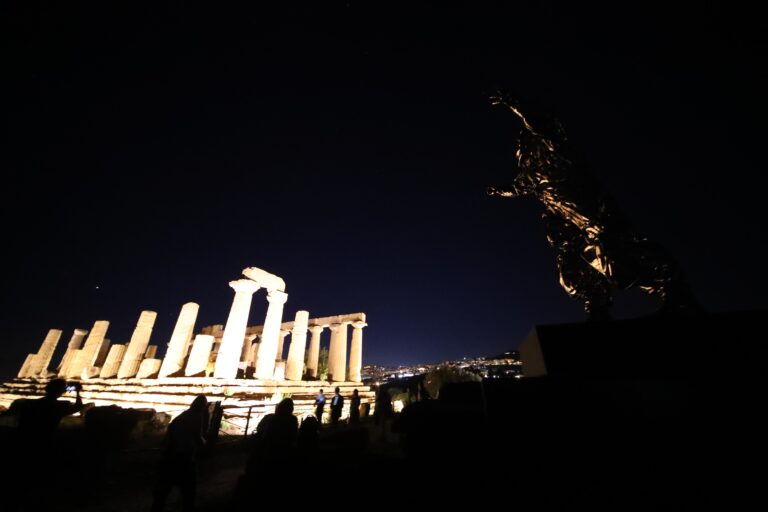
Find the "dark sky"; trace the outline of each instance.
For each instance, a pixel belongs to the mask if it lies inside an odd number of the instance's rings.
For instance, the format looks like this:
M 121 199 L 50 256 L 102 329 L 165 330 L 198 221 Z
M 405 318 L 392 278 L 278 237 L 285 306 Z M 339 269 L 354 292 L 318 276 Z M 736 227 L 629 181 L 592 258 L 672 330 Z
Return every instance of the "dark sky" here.
M 615 197 L 640 232 L 663 244 L 682 264 L 700 301 L 711 311 L 766 307 L 765 205 L 766 22 L 743 2 L 685 2 L 677 6 L 640 2 L 620 10 L 545 2 L 472 2 L 460 7 L 411 2 L 271 2 L 271 7 L 167 6 L 140 7 L 134 2 L 26 2 L 2 6 L 3 113 L 0 149 L 4 259 L 0 312 L 2 377 L 14 375 L 27 352 L 36 350 L 49 328 L 63 328 L 63 345 L 76 327 L 90 328 L 95 320 L 110 319 L 109 339 L 126 343 L 143 308 L 159 312 L 152 342 L 165 346 L 182 303 L 193 300 L 201 305 L 197 326 L 224 323 L 234 294 L 227 284 L 249 265 L 283 276 L 287 284 L 286 321 L 300 308 L 316 317 L 364 310 L 369 316 L 364 348 L 365 363 L 433 362 L 463 356 L 490 355 L 516 347 L 533 325 L 582 320 L 580 306 L 561 291 L 535 198 L 496 200 L 484 196 L 486 186 L 512 180 L 517 122 L 508 112 L 491 108 L 486 95 L 500 86 L 556 111 L 597 177 Z M 655 301 L 635 291 L 617 295 L 616 317 L 653 313 Z M 256 294 L 249 324 L 261 324 L 267 307 L 263 292 Z

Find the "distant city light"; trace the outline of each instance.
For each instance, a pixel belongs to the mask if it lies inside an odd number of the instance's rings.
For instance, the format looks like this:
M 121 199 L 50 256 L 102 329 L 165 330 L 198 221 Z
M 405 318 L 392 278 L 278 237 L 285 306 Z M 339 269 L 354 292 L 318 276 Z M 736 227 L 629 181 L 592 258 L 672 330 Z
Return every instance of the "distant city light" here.
M 365 365 L 362 369 L 362 376 L 363 380 L 377 386 L 393 381 L 421 376 L 441 366 L 447 366 L 471 372 L 488 379 L 511 378 L 522 378 L 522 363 L 517 352 L 504 352 L 501 356 L 491 357 L 464 358 L 455 360 L 447 360 L 440 363 L 428 364 L 399 365 L 392 367 L 388 367 L 377 365 Z

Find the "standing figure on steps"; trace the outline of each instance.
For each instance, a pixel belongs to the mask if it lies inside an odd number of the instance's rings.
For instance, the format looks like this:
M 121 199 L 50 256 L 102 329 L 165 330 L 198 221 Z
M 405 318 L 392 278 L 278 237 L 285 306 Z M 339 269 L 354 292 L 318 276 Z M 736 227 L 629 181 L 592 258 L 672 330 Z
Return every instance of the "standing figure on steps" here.
M 625 288 L 638 287 L 647 293 L 661 296 L 662 312 L 695 312 L 700 309 L 676 263 L 658 246 L 635 232 L 609 196 L 602 190 L 570 148 L 564 131 L 558 120 L 525 110 L 517 100 L 499 94 L 491 98 L 494 105 L 504 105 L 522 121 L 517 152 L 518 173 L 511 185 L 488 188 L 488 195 L 514 198 L 531 193 L 546 207 L 543 216 L 549 244 L 555 249 L 561 287 L 571 296 L 582 302 L 590 320 L 610 319 L 611 287 Z

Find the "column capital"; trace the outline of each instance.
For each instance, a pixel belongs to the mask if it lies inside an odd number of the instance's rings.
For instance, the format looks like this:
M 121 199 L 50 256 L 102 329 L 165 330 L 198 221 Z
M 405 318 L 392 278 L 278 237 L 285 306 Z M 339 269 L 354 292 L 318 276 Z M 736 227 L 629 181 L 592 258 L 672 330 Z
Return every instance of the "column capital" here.
M 286 329 L 281 329 L 280 331 L 280 335 L 284 337 L 291 333 L 293 331 Z
M 244 293 L 253 294 L 260 288 L 258 284 L 248 279 L 238 279 L 240 280 L 230 281 L 229 286 L 233 288 L 236 293 Z
M 346 324 L 342 323 L 334 323 L 329 325 L 329 329 L 334 332 L 338 330 L 343 326 Z
M 357 329 L 361 329 L 367 326 L 368 325 L 366 322 L 360 321 L 355 321 L 357 322 L 352 322 L 353 327 Z
M 257 283 L 262 287 L 266 288 L 270 291 L 276 290 L 277 291 L 285 291 L 285 283 L 283 279 L 275 275 L 255 267 L 250 267 L 243 270 L 242 272 L 244 276 Z
M 277 290 L 272 290 L 268 292 L 267 299 L 270 304 L 285 304 L 287 300 L 288 294 Z
M 324 326 L 320 325 L 310 325 L 308 328 L 313 334 L 318 333 L 322 333 L 322 332 L 325 328 Z

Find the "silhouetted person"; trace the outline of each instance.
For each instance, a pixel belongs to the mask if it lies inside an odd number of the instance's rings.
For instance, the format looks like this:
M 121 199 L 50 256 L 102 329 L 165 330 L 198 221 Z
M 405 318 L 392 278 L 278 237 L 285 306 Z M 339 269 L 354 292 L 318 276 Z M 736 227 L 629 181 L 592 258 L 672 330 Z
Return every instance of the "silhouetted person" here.
M 354 389 L 352 396 L 350 400 L 350 414 L 349 418 L 350 424 L 355 424 L 359 422 L 360 414 L 360 398 L 359 394 L 358 389 Z
M 318 443 L 319 422 L 316 417 L 310 415 L 303 420 L 299 428 L 297 447 L 300 452 L 305 455 L 314 453 L 317 449 Z
M 388 389 L 384 388 L 380 388 L 377 393 L 376 400 L 376 405 L 374 413 L 375 418 L 374 420 L 376 425 L 380 425 L 381 429 L 380 434 L 382 438 L 386 439 L 387 424 L 389 423 L 393 416 L 394 412 L 392 408 L 391 400 L 389 394 Z
M 46 386 L 46 395 L 40 399 L 26 401 L 20 406 L 18 424 L 19 433 L 26 437 L 35 438 L 39 441 L 43 441 L 43 438 L 50 438 L 56 430 L 62 418 L 69 415 L 77 413 L 83 409 L 83 404 L 80 395 L 81 385 L 77 383 L 73 384 L 76 394 L 76 400 L 74 404 L 68 401 L 57 400 L 67 391 L 67 382 L 63 379 L 52 379 Z
M 257 427 L 257 433 L 260 437 L 260 443 L 263 447 L 262 454 L 267 458 L 281 458 L 286 455 L 289 455 L 295 446 L 298 435 L 298 420 L 293 414 L 294 404 L 292 398 L 284 398 L 276 407 L 275 413 L 265 416 L 261 421 Z
M 335 394 L 331 401 L 331 419 L 333 426 L 337 425 L 341 416 L 344 402 L 343 398 L 340 394 L 340 388 L 336 386 L 335 390 Z
M 318 421 L 318 423 L 322 424 L 322 420 L 324 407 L 326 402 L 326 398 L 321 388 L 317 396 L 314 404 L 316 407 L 315 411 L 315 415 Z
M 258 424 L 254 437 L 253 449 L 249 456 L 244 473 L 239 480 L 235 489 L 235 507 L 253 506 L 251 502 L 253 489 L 266 484 L 275 483 L 284 477 L 284 473 L 292 470 L 291 462 L 294 458 L 297 439 L 299 434 L 298 421 L 293 414 L 294 405 L 292 399 L 286 397 L 276 406 L 275 413 L 266 415 Z
M 382 388 L 378 390 L 376 397 L 376 405 L 374 413 L 375 417 L 375 423 L 378 424 L 384 422 L 390 418 L 394 412 L 392 408 L 391 400 L 387 389 Z
M 205 444 L 204 435 L 208 426 L 208 403 L 205 395 L 199 395 L 194 400 L 190 407 L 171 422 L 165 440 L 165 452 L 160 467 L 160 472 L 154 495 L 152 511 L 157 512 L 164 509 L 167 497 L 173 487 L 178 486 L 181 492 L 184 511 L 190 511 L 194 509 L 197 479 L 197 464 L 198 454 Z
M 66 416 L 79 412 L 84 408 L 80 394 L 81 386 L 78 382 L 72 385 L 77 394 L 75 403 L 58 399 L 68 390 L 67 382 L 62 379 L 53 379 L 46 384 L 44 397 L 37 399 L 25 399 L 14 401 L 9 412 L 17 416 L 17 437 L 5 453 L 6 461 L 13 461 L 13 468 L 8 468 L 8 479 L 2 477 L 10 492 L 5 495 L 7 499 L 3 504 L 11 511 L 47 509 L 52 506 L 59 492 L 60 479 L 49 476 L 44 470 L 41 478 L 36 479 L 34 491 L 30 494 L 27 480 L 30 475 L 38 473 L 41 467 L 60 458 L 62 449 L 67 447 L 57 445 L 55 435 L 60 422 Z

